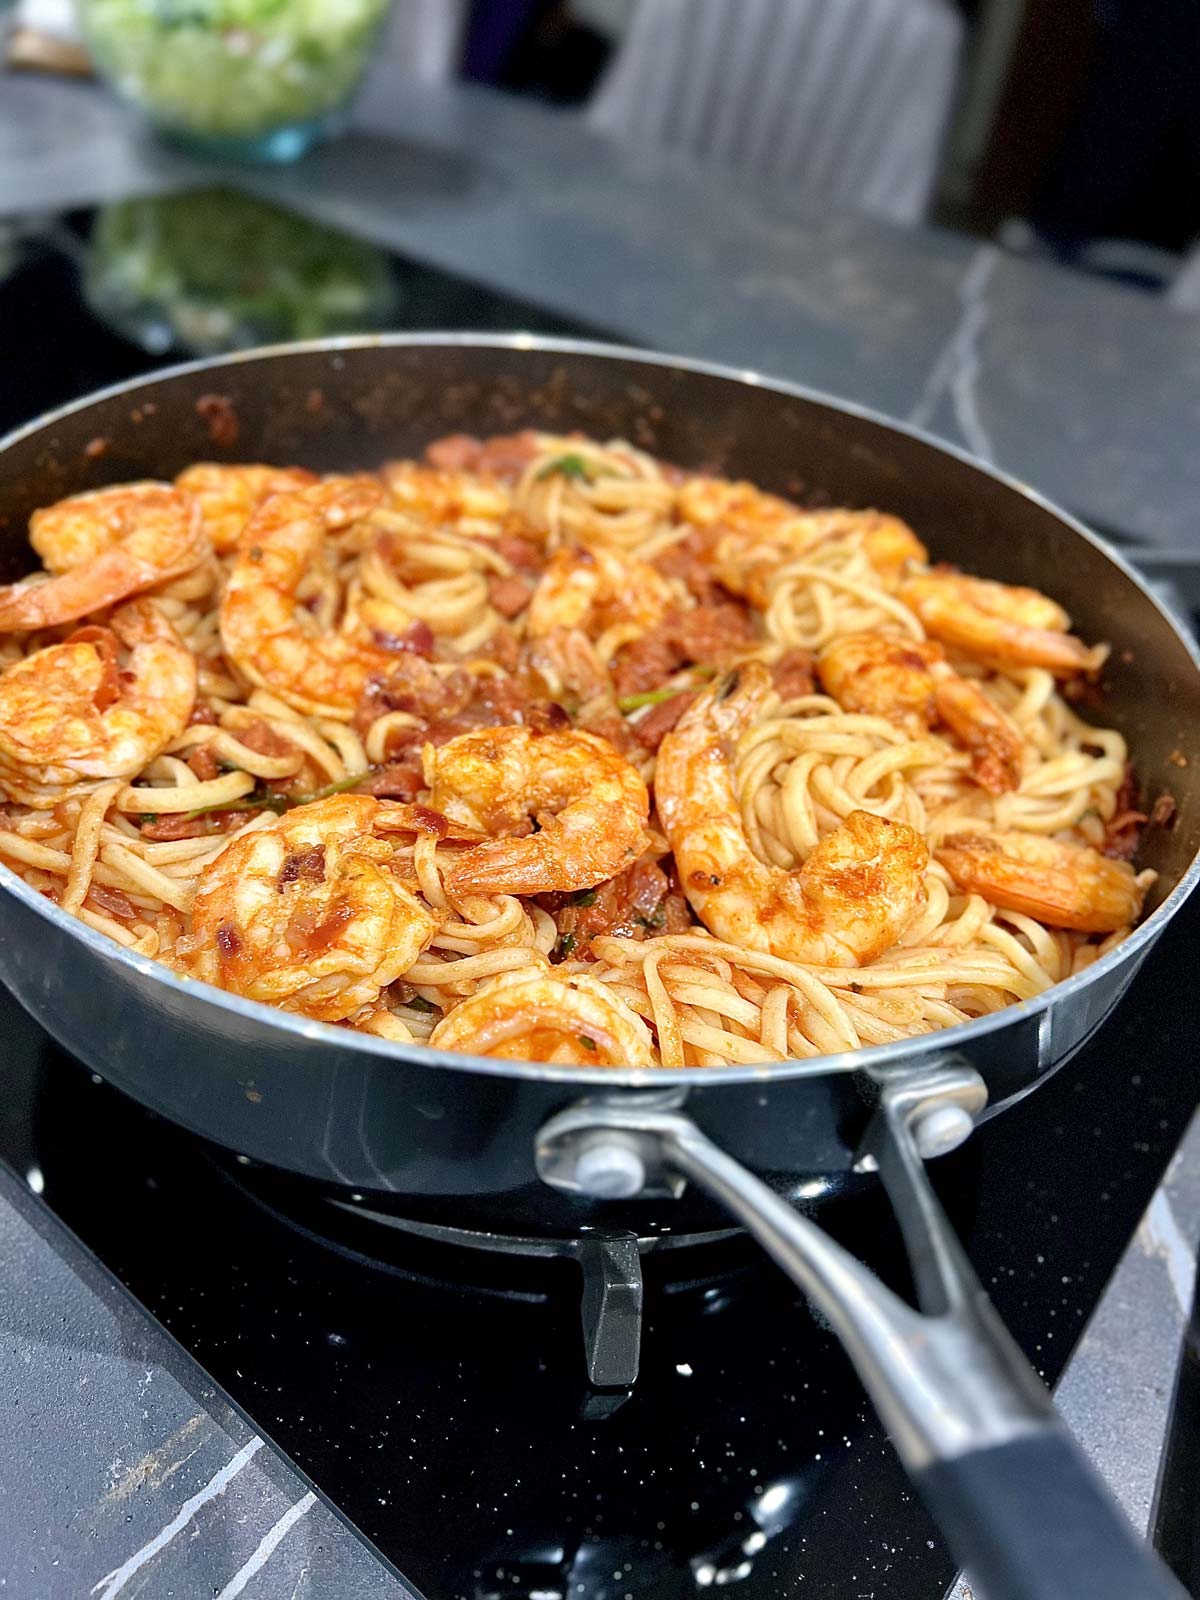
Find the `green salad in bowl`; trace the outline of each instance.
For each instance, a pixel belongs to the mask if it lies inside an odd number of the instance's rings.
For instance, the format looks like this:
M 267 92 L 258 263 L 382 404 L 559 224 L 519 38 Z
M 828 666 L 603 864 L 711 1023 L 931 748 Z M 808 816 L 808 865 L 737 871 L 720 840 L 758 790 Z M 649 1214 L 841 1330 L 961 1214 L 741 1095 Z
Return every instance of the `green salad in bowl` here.
M 207 153 L 259 160 L 287 160 L 299 154 L 331 125 L 356 89 L 389 0 L 78 0 L 79 15 L 95 64 L 123 96 L 140 106 L 163 131 Z
M 93 313 L 155 354 L 175 349 L 200 356 L 267 343 L 387 327 L 398 311 L 400 293 L 386 256 L 371 244 L 340 234 L 249 196 L 218 189 L 113 203 L 98 212 L 83 264 L 83 294 Z

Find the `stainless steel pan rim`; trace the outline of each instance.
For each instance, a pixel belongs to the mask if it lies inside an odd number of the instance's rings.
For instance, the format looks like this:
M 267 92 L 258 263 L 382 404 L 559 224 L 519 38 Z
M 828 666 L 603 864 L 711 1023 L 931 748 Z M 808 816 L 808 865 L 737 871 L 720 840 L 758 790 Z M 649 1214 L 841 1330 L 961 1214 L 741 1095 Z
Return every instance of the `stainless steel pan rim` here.
M 203 988 L 204 1002 L 236 1016 L 273 1025 L 297 1037 L 354 1052 L 460 1072 L 613 1089 L 732 1084 L 881 1070 L 900 1064 L 931 1035 L 801 1061 L 699 1068 L 599 1068 L 509 1062 L 397 1044 L 306 1019 L 181 977 L 157 961 L 126 950 L 47 900 L 7 867 L 0 865 L 0 888 L 105 959 L 123 965 L 182 995 Z M 535 351 L 637 362 L 647 366 L 682 370 L 757 387 L 877 424 L 912 438 L 975 469 L 1047 511 L 1112 562 L 1179 635 L 1199 672 L 1200 651 L 1121 554 L 1066 512 L 1018 480 L 926 432 L 872 410 L 784 380 L 720 364 L 606 343 L 522 334 L 501 335 L 453 332 L 339 337 L 270 346 L 166 367 L 144 378 L 99 390 L 22 426 L 0 439 L 0 456 L 12 445 L 104 400 L 151 389 L 176 377 L 303 353 L 337 355 L 363 349 L 453 346 Z M 1167 896 L 1122 944 L 1079 974 L 1052 986 L 1044 994 L 981 1018 L 939 1031 L 938 1040 L 947 1055 L 1009 1024 L 1015 1015 L 1034 1016 L 1090 986 L 1149 946 L 1200 880 L 1199 853 Z

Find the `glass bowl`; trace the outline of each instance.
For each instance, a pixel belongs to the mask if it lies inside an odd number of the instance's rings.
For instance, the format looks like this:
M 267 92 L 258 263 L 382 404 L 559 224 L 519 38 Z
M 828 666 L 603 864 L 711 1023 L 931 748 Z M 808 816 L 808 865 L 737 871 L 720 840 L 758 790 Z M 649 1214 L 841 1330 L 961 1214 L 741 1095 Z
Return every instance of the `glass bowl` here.
M 262 162 L 292 161 L 336 125 L 360 81 L 390 0 L 78 0 L 79 18 L 96 67 L 122 96 L 139 107 L 163 134 L 203 156 Z

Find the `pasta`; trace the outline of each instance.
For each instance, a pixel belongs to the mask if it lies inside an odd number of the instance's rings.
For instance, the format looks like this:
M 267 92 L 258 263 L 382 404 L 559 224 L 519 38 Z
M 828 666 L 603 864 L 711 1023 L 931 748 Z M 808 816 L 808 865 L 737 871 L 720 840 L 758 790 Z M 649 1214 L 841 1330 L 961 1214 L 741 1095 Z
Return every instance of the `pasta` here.
M 917 533 L 884 512 L 806 511 L 755 486 L 677 470 L 624 443 L 526 433 L 482 442 L 457 435 L 376 473 L 320 479 L 303 469 L 196 465 L 172 485 L 120 485 L 38 512 L 34 540 L 46 570 L 0 591 L 0 862 L 92 928 L 190 978 L 386 1040 L 523 1060 L 662 1067 L 768 1063 L 858 1049 L 951 1026 L 1033 996 L 1084 968 L 1129 933 L 1153 875 L 1130 866 L 1141 824 L 1122 735 L 1082 719 L 1075 690 L 1098 672 L 1106 652 L 1073 636 L 1067 615 L 1048 597 L 934 566 Z

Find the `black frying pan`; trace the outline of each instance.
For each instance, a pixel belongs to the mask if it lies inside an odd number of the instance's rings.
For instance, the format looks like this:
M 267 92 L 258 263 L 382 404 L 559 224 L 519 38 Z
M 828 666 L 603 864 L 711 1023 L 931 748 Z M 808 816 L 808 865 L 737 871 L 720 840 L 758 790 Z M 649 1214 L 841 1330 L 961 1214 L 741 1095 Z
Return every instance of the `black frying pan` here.
M 31 566 L 25 527 L 30 510 L 67 494 L 125 479 L 170 476 L 195 459 L 262 460 L 325 469 L 370 468 L 453 429 L 485 434 L 527 425 L 624 437 L 680 464 L 742 476 L 789 495 L 893 511 L 912 522 L 936 554 L 982 574 L 1045 589 L 1065 602 L 1081 635 L 1112 642 L 1104 715 L 1126 733 L 1143 785 L 1175 797 L 1174 827 L 1149 832 L 1141 859 L 1161 875 L 1145 921 L 1120 948 L 1045 996 L 952 1030 L 838 1057 L 772 1066 L 663 1071 L 567 1068 L 483 1060 L 394 1045 L 296 1018 L 181 979 L 93 933 L 0 867 L 0 979 L 65 1048 L 151 1108 L 238 1152 L 363 1194 L 414 1219 L 499 1233 L 575 1233 L 583 1224 L 612 1224 L 640 1232 L 706 1230 L 731 1213 L 762 1241 L 838 1329 L 906 1464 L 958 1555 L 994 1600 L 1163 1600 L 1182 1591 L 1139 1545 L 1058 1422 L 1048 1396 L 996 1319 L 931 1192 L 922 1167 L 1067 1059 L 1108 1015 L 1198 876 L 1200 794 L 1190 772 L 1200 755 L 1200 663 L 1190 643 L 1128 568 L 1077 524 L 1015 484 L 884 420 L 748 374 L 569 342 L 462 335 L 331 341 L 200 363 L 103 393 L 15 433 L 0 449 L 0 577 Z M 921 1311 L 903 1304 L 795 1207 L 878 1170 L 905 1229 Z

